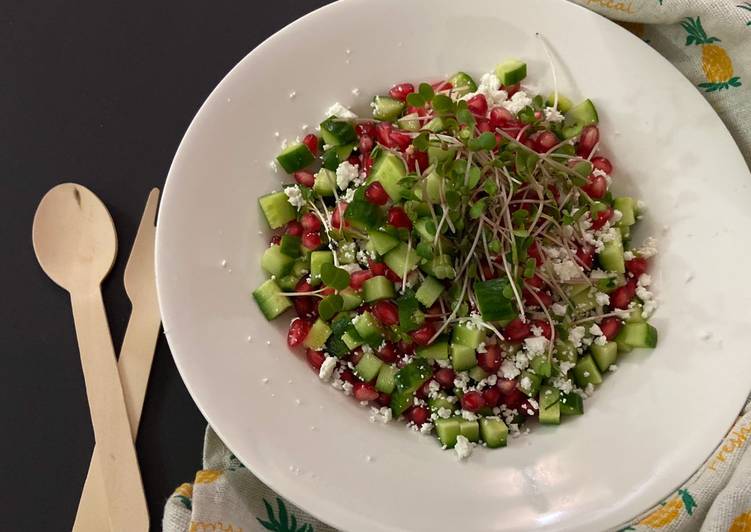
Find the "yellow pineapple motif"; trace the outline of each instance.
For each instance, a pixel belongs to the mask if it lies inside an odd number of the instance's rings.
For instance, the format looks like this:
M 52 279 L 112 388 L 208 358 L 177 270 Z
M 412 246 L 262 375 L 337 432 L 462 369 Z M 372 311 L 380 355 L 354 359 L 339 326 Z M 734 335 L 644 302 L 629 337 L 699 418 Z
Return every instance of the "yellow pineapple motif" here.
M 728 532 L 751 532 L 751 512 L 747 512 L 740 515 L 734 520 L 729 529 Z
M 196 473 L 195 482 L 197 484 L 208 484 L 213 482 L 217 479 L 222 475 L 222 471 L 218 470 L 201 470 Z
M 740 78 L 734 75 L 733 64 L 726 51 L 720 46 L 713 43 L 720 42 L 719 38 L 707 36 L 699 17 L 693 19 L 688 17 L 680 23 L 688 34 L 685 46 L 698 45 L 702 46 L 702 66 L 707 82 L 698 84 L 699 87 L 709 92 L 741 86 Z
M 696 504 L 693 498 L 687 490 L 681 488 L 676 496 L 667 501 L 665 504 L 642 519 L 638 524 L 655 528 L 661 528 L 668 525 L 677 519 L 684 508 L 687 513 L 691 515 Z

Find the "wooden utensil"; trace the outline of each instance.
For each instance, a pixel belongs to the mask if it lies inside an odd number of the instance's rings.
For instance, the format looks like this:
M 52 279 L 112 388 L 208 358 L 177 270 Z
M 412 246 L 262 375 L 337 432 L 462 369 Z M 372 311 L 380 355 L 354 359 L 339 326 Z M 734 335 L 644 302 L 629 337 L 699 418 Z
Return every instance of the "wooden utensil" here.
M 147 531 L 149 525 L 147 509 L 125 403 L 100 288 L 101 281 L 110 270 L 116 256 L 117 244 L 113 222 L 105 206 L 93 193 L 81 185 L 66 183 L 54 187 L 42 199 L 35 214 L 32 234 L 35 253 L 42 268 L 53 281 L 70 293 L 73 315 L 92 422 L 99 455 L 107 458 L 99 461 L 106 497 L 110 528 L 114 531 Z
M 134 441 L 137 433 L 155 348 L 161 322 L 156 292 L 154 261 L 155 231 L 155 220 L 160 190 L 154 187 L 150 192 L 124 274 L 125 288 L 132 305 L 132 310 L 118 361 L 119 372 Z M 106 498 L 101 471 L 96 464 L 100 459 L 98 445 L 94 452 L 85 484 L 82 493 L 73 529 L 74 532 L 95 532 L 107 529 Z

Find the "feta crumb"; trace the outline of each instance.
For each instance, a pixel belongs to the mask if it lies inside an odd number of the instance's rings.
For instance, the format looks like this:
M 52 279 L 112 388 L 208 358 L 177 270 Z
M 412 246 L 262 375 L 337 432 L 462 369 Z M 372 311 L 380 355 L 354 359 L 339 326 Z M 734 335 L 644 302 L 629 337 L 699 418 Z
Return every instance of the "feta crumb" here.
M 554 303 L 551 307 L 551 309 L 554 314 L 558 316 L 565 316 L 567 310 L 565 305 L 558 303 Z
M 466 410 L 463 409 L 461 412 L 461 416 L 466 420 L 470 421 L 474 421 L 478 418 L 476 414 L 470 411 Z
M 510 380 L 516 378 L 520 373 L 520 371 L 512 360 L 507 358 L 502 361 L 501 367 L 501 372 L 504 379 Z
M 419 431 L 423 434 L 427 434 L 431 433 L 433 428 L 433 424 L 429 422 L 424 422 L 420 427 Z
M 593 324 L 589 329 L 590 333 L 595 336 L 599 336 L 603 334 L 602 330 L 601 329 L 598 324 Z
M 530 377 L 529 377 L 525 375 L 521 380 L 520 382 L 520 386 L 522 390 L 527 391 L 531 390 L 532 385 Z
M 295 92 L 297 91 L 293 90 L 289 93 L 289 99 L 293 99 L 295 98 L 297 93 Z
M 330 381 L 334 370 L 336 366 L 337 361 L 336 357 L 327 356 L 321 366 L 319 372 L 319 379 L 326 381 Z
M 523 90 L 519 90 L 512 96 L 510 100 L 502 101 L 502 106 L 515 115 L 519 113 L 522 109 L 532 104 L 532 100 Z
M 555 123 L 560 122 L 564 120 L 563 114 L 559 112 L 557 108 L 551 107 L 546 107 L 544 110 L 544 116 L 546 121 Z
M 351 203 L 354 199 L 354 197 L 356 190 L 353 188 L 349 189 L 348 188 L 342 198 L 343 201 L 347 203 Z
M 288 202 L 298 210 L 305 205 L 305 200 L 302 195 L 302 193 L 298 185 L 293 185 L 295 186 L 285 187 L 284 191 L 288 198 Z
M 438 417 L 445 419 L 451 417 L 452 413 L 451 409 L 445 408 L 446 407 L 442 407 L 437 410 L 437 413 Z
M 226 259 L 223 259 L 220 264 L 222 268 L 226 268 L 228 263 Z
M 530 328 L 530 332 L 536 337 L 542 336 L 543 331 L 541 327 L 534 325 L 533 324 Z
M 618 370 L 618 366 L 615 364 L 611 364 L 608 369 L 611 372 L 615 372 Z
M 359 88 L 353 88 L 351 92 L 354 96 L 359 96 L 361 92 Z
M 485 342 L 481 342 L 478 346 L 476 350 L 479 353 L 485 353 L 487 352 L 487 348 Z
M 553 268 L 555 273 L 561 282 L 565 282 L 574 279 L 581 278 L 581 267 L 571 260 L 566 260 L 559 263 L 553 263 Z
M 333 116 L 345 120 L 351 120 L 357 118 L 357 115 L 341 104 L 339 102 L 335 102 L 326 112 L 326 116 L 329 117 Z
M 429 398 L 433 398 L 437 395 L 441 388 L 440 384 L 436 381 L 432 379 L 431 380 L 428 385 L 428 396 Z
M 482 75 L 476 91 L 475 92 L 471 92 L 461 97 L 462 100 L 468 100 L 481 93 L 486 99 L 489 108 L 501 104 L 507 100 L 508 96 L 507 92 L 500 89 L 500 81 L 494 73 L 487 73 Z
M 455 377 L 454 382 L 454 386 L 462 390 L 466 390 L 469 379 L 469 374 L 465 371 L 463 372 L 458 372 Z
M 472 447 L 468 439 L 462 435 L 458 435 L 456 443 L 454 449 L 456 453 L 459 460 L 462 460 L 467 458 L 471 455 L 472 451 Z
M 353 165 L 348 161 L 344 161 L 336 168 L 336 182 L 339 189 L 344 190 L 348 187 L 350 183 L 359 177 L 359 171 L 357 165 Z
M 533 337 L 524 339 L 526 349 L 529 357 L 533 357 L 544 353 L 547 347 L 548 339 L 542 336 L 537 336 Z
M 601 292 L 597 292 L 595 295 L 595 300 L 597 304 L 601 306 L 605 306 L 609 304 L 610 300 L 609 295 L 605 293 Z
M 278 173 L 278 168 L 277 164 L 275 160 L 271 160 L 269 163 L 269 167 L 275 172 L 273 173 Z
M 575 347 L 580 347 L 586 332 L 584 326 L 579 326 L 572 328 L 569 332 L 569 340 L 573 343 Z
M 597 345 L 602 346 L 606 345 L 608 342 L 607 338 L 604 335 L 600 335 L 595 338 L 593 343 Z
M 624 260 L 629 261 L 634 259 L 635 257 L 634 253 L 631 251 L 625 251 L 624 254 Z
M 640 276 L 638 280 L 638 285 L 640 286 L 647 287 L 651 285 L 651 275 L 645 273 L 641 275 Z
M 610 221 L 612 223 L 616 223 L 620 221 L 622 219 L 623 215 L 622 211 L 618 210 L 619 209 L 614 209 Z
M 379 409 L 371 406 L 371 414 L 369 418 L 369 422 L 373 423 L 377 421 L 385 424 L 392 420 L 392 410 L 388 407 L 383 407 Z
M 650 258 L 657 254 L 657 242 L 653 237 L 649 237 L 641 248 L 638 249 L 637 252 L 641 257 L 646 258 Z

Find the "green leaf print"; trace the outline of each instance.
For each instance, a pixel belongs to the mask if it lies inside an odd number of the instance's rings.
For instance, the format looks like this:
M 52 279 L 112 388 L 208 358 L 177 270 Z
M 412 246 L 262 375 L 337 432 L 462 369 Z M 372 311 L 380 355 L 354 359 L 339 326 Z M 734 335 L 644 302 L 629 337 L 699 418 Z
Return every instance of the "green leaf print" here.
M 272 507 L 264 498 L 263 501 L 267 514 L 267 521 L 257 518 L 258 522 L 266 529 L 273 532 L 314 532 L 313 527 L 309 524 L 304 523 L 298 529 L 298 525 L 296 516 L 288 514 L 285 503 L 278 497 L 276 498 L 278 509 L 278 516 L 276 516 Z
M 685 489 L 679 489 L 678 492 L 680 496 L 686 511 L 688 515 L 692 515 L 693 511 L 697 506 L 695 501 L 689 492 Z
M 751 2 L 744 2 L 743 4 L 737 5 L 737 7 L 748 11 L 751 12 Z M 746 26 L 751 26 L 751 20 L 746 23 Z

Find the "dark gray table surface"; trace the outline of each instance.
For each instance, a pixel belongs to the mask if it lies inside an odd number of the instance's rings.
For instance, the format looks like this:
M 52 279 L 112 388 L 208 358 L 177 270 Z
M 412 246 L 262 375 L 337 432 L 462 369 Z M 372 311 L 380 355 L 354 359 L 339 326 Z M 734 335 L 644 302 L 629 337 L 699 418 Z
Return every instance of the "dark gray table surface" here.
M 3 0 L 0 4 L 0 213 L 0 277 L 3 289 L 0 298 L 0 427 L 0 531 L 70 531 L 94 443 L 67 294 L 44 275 L 34 257 L 30 238 L 33 213 L 42 194 L 59 182 L 74 181 L 89 187 L 107 204 L 116 224 L 120 249 L 117 261 L 103 288 L 114 345 L 119 350 L 130 310 L 121 278 L 149 188 L 162 186 L 177 145 L 199 106 L 226 72 L 261 41 L 294 19 L 328 2 L 321 0 L 229 1 L 173 0 L 116 2 L 97 0 L 61 1 Z M 160 336 L 137 442 L 137 448 L 154 531 L 160 529 L 163 504 L 175 486 L 190 480 L 200 465 L 204 421 L 179 377 L 164 336 Z

